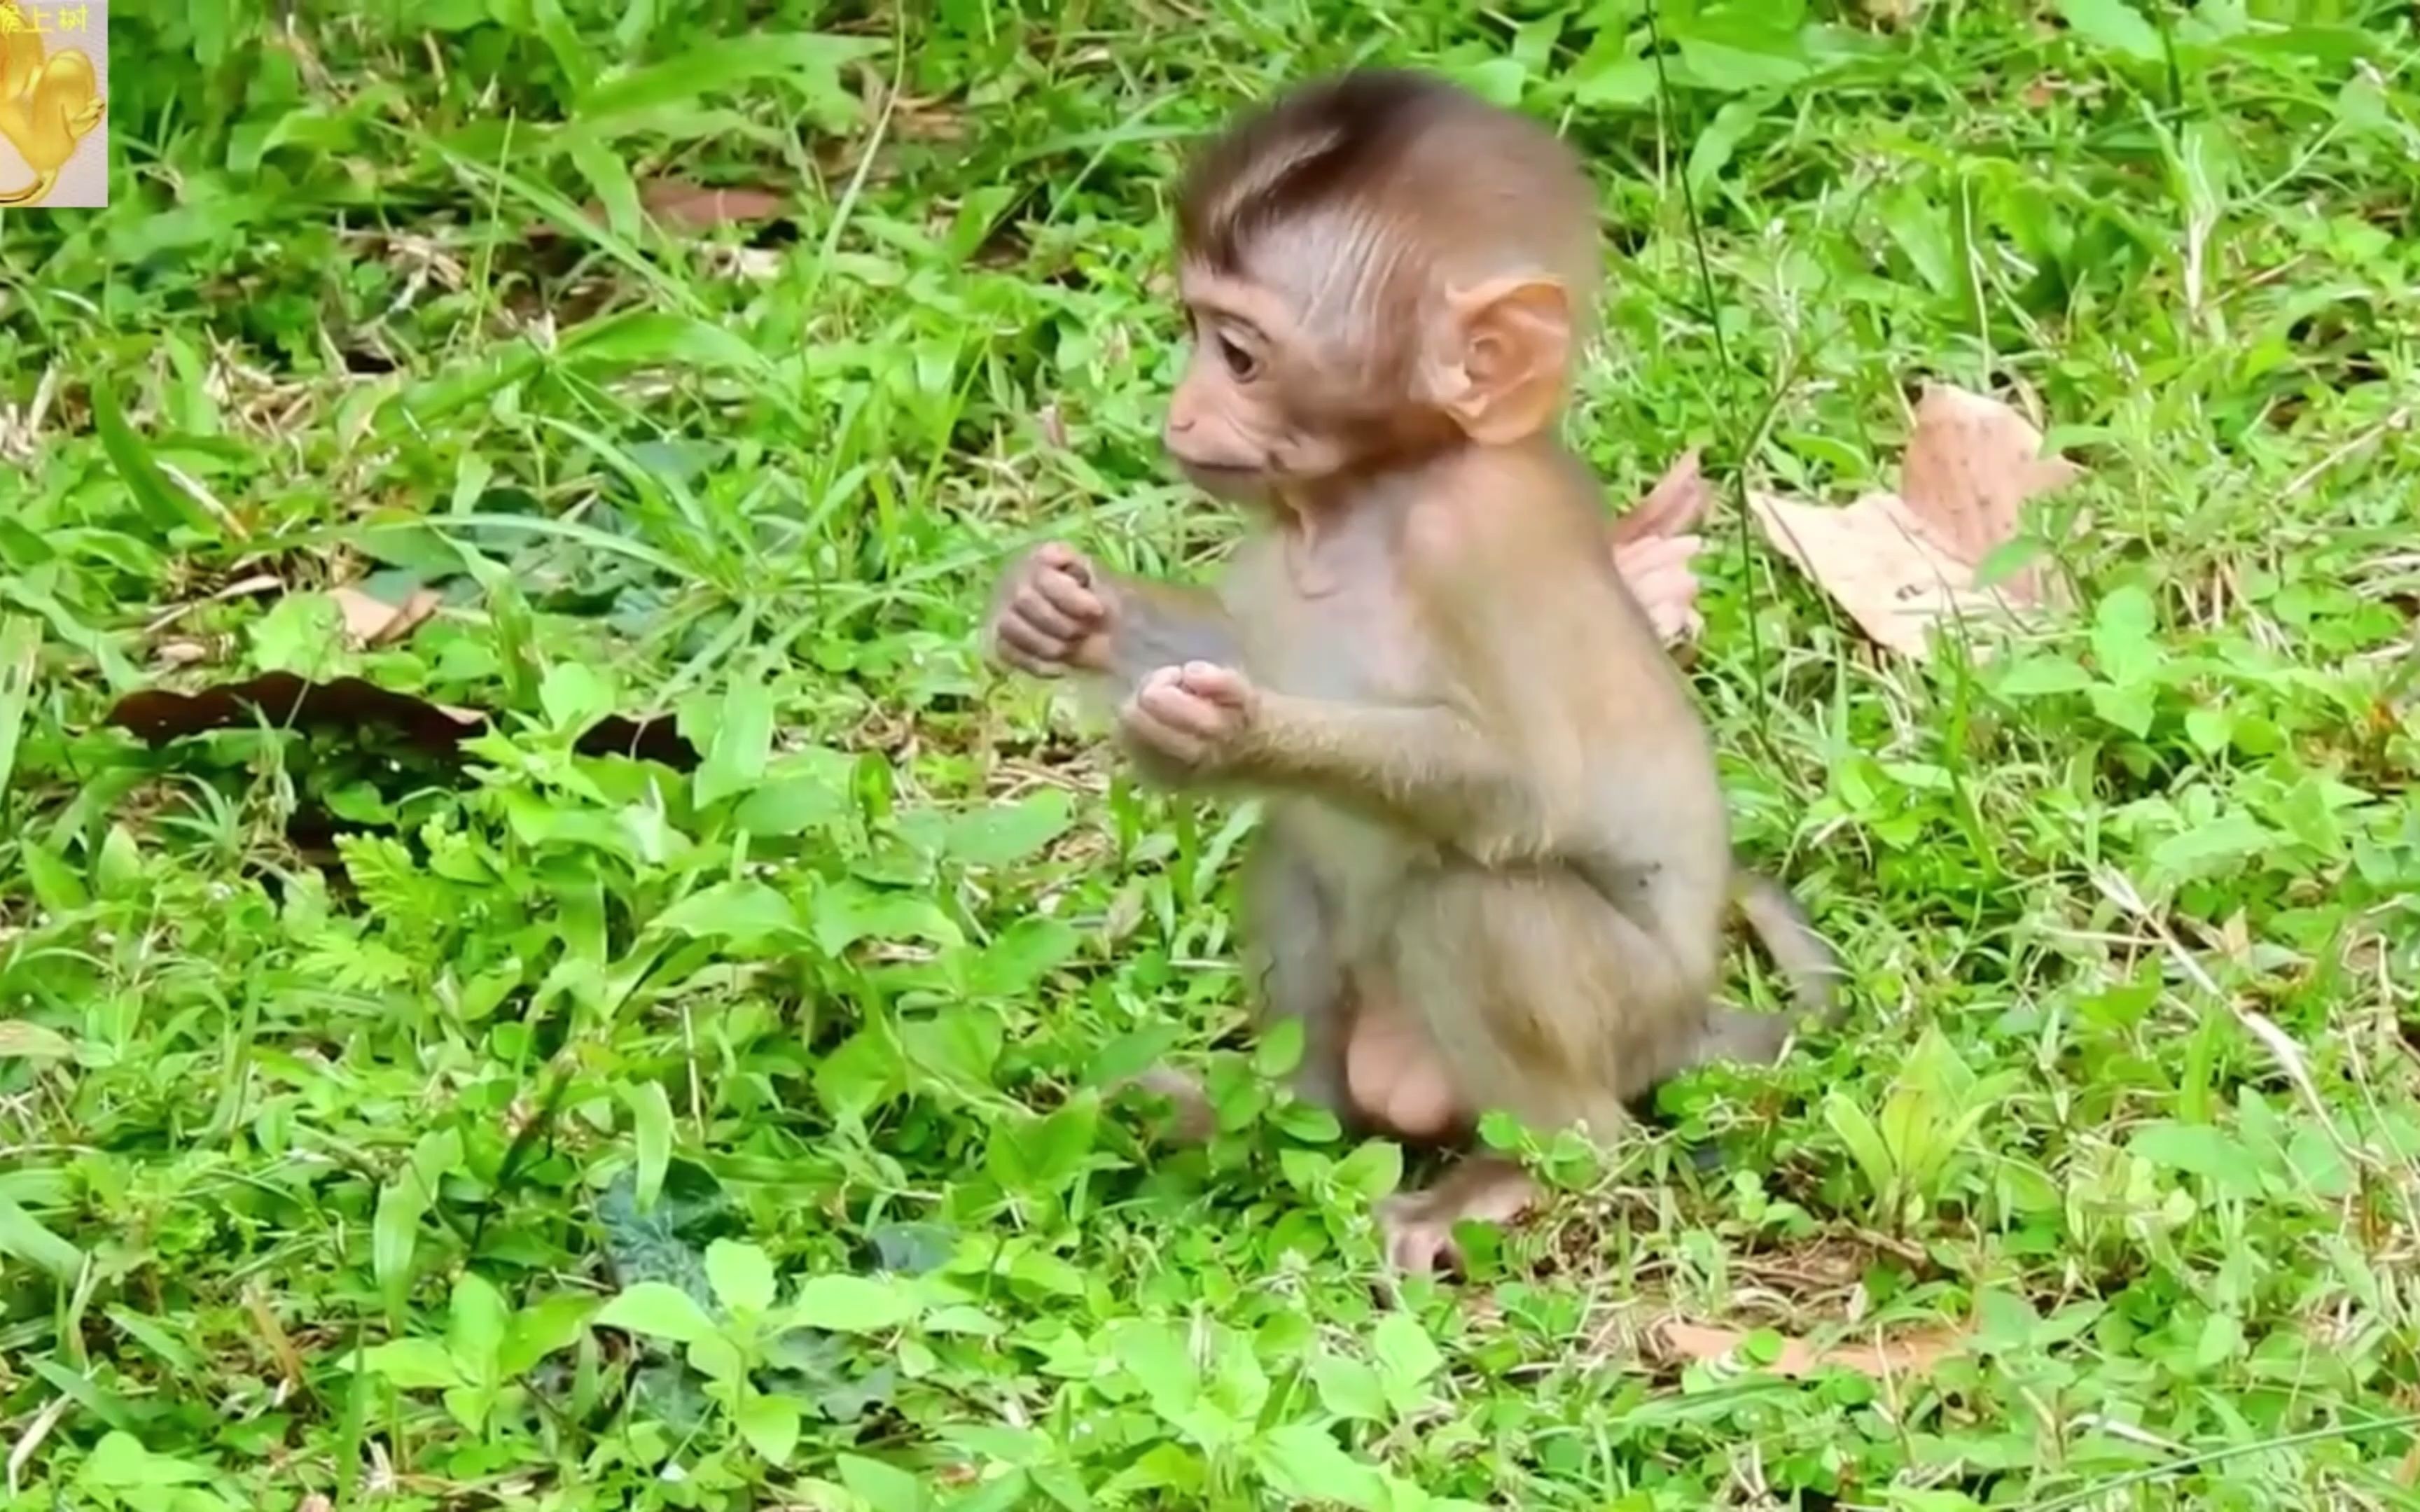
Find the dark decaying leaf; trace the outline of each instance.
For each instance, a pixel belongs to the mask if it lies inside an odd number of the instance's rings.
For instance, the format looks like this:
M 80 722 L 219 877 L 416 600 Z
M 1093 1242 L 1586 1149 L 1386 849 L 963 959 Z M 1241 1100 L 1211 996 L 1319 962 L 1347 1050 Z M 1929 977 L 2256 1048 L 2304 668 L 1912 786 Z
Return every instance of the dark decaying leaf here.
M 357 728 L 375 725 L 393 729 L 411 746 L 440 757 L 456 755 L 462 741 L 488 729 L 489 716 L 483 711 L 439 704 L 349 676 L 318 683 L 290 672 L 275 671 L 188 693 L 148 688 L 120 699 L 105 722 L 126 730 L 151 746 L 214 730 L 267 724 L 278 728 Z M 582 755 L 620 754 L 659 763 L 684 772 L 694 769 L 701 758 L 668 716 L 638 719 L 610 714 L 591 724 L 575 745 Z
M 476 712 L 434 704 L 414 696 L 395 692 L 354 676 L 318 684 L 290 672 L 277 671 L 186 694 L 164 689 L 144 689 L 121 699 L 109 714 L 106 723 L 127 730 L 154 747 L 184 736 L 213 730 L 267 723 L 272 726 L 315 728 L 382 725 L 394 728 L 412 746 L 439 754 L 451 754 L 464 739 L 486 728 L 486 717 Z

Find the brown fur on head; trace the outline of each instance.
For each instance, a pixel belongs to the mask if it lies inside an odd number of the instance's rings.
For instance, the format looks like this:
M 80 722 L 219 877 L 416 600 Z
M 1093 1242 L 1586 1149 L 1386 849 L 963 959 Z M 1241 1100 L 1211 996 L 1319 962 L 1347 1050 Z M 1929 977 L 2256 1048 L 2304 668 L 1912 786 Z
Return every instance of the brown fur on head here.
M 1373 69 L 1298 87 L 1212 142 L 1187 175 L 1176 213 L 1179 276 L 1196 346 L 1171 405 L 1165 437 L 1171 452 L 1205 486 L 1257 491 L 1419 458 L 1456 443 L 1514 443 L 1550 426 L 1560 405 L 1575 333 L 1585 327 L 1598 263 L 1595 196 L 1575 154 L 1547 129 L 1434 77 Z

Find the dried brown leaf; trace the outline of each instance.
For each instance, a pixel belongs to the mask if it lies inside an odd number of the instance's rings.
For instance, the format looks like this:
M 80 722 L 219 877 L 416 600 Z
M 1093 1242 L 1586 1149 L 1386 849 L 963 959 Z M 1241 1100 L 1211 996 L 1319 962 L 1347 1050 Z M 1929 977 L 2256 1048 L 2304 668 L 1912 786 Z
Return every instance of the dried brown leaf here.
M 1947 385 L 1930 385 L 1921 397 L 1902 464 L 1900 496 L 1928 533 L 1958 562 L 1978 568 L 1992 552 L 2020 535 L 2024 504 L 2029 498 L 2070 483 L 2081 471 L 2064 458 L 2041 456 L 2042 434 L 2028 419 L 2005 403 Z M 2014 603 L 2039 602 L 2039 574 L 2028 567 L 1998 586 Z
M 722 225 L 761 221 L 779 217 L 790 208 L 787 198 L 766 189 L 704 186 L 670 177 L 651 177 L 639 183 L 639 199 L 645 211 L 668 230 L 705 231 Z
M 1978 586 L 1978 571 L 1993 551 L 2019 536 L 2025 501 L 2073 478 L 2081 470 L 2062 458 L 2040 456 L 2041 434 L 2026 418 L 2002 402 L 1937 384 L 1923 394 L 1903 462 L 1900 492 L 1869 494 L 1846 508 L 1821 506 L 1762 493 L 1750 495 L 1749 511 L 1767 539 L 1820 585 L 1878 644 L 1913 658 L 1926 655 L 1928 628 L 1947 619 L 2037 606 L 2044 599 L 2041 574 L 2028 567 L 1988 588 Z
M 1799 1377 L 1823 1366 L 1842 1367 L 1878 1379 L 1897 1379 L 1923 1374 L 1958 1348 L 1964 1338 L 1964 1331 L 1944 1326 L 1869 1342 L 1845 1342 L 1822 1349 L 1804 1339 L 1786 1336 L 1775 1360 L 1760 1367 L 1781 1376 Z M 1673 1319 L 1660 1324 L 1655 1332 L 1655 1342 L 1667 1360 L 1702 1362 L 1728 1359 L 1749 1338 L 1747 1332 Z
M 390 604 L 354 587 L 342 587 L 332 590 L 330 595 L 338 606 L 347 640 L 357 649 L 374 649 L 403 640 L 434 614 L 442 602 L 442 594 L 427 587 L 413 591 L 400 607 Z

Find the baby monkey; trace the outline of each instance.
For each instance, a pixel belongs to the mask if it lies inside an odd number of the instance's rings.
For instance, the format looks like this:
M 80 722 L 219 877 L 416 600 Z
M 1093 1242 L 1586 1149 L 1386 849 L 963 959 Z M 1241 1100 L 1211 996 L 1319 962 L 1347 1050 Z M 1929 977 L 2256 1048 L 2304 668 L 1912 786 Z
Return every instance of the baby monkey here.
M 1264 794 L 1267 812 L 1246 874 L 1247 941 L 1263 971 L 1264 1016 L 1296 1017 L 1306 1031 L 1301 1090 L 1357 1128 L 1419 1141 L 1466 1142 L 1479 1113 L 1498 1108 L 1541 1130 L 1578 1121 L 1606 1135 L 1653 1084 L 1708 1057 L 1771 1058 L 1796 1024 L 1714 1004 L 1727 913 L 1737 904 L 1816 1015 L 1828 1015 L 1833 960 L 1785 891 L 1734 869 L 1708 732 L 1608 550 L 1599 485 L 1555 434 L 1599 264 L 1594 194 L 1575 154 L 1538 123 L 1419 74 L 1365 70 L 1301 87 L 1216 140 L 1190 169 L 1176 209 L 1179 285 L 1195 346 L 1165 422 L 1164 443 L 1193 481 L 1262 517 L 1215 591 L 1112 577 L 1060 544 L 1038 548 L 1002 579 L 990 631 L 1001 657 L 1037 675 L 1085 674 L 1117 702 L 1120 742 L 1155 779 Z M 1392 1199 L 1380 1215 L 1393 1264 L 1419 1272 L 1450 1258 L 1456 1220 L 1512 1217 L 1536 1196 L 1517 1164 L 1473 1155 L 1427 1191 Z

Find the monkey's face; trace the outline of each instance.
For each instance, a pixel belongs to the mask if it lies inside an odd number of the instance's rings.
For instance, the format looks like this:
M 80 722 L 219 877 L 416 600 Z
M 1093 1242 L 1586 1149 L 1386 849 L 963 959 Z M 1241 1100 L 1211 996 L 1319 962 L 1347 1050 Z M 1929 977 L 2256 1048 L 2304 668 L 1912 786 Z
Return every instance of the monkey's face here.
M 1330 407 L 1320 402 L 1327 383 L 1306 349 L 1305 335 L 1281 299 L 1263 286 L 1189 268 L 1181 280 L 1193 341 L 1187 363 L 1171 400 L 1163 431 L 1164 445 L 1190 479 L 1217 496 L 1233 499 L 1256 499 L 1271 488 L 1331 476 L 1352 464 L 1354 452 L 1338 427 L 1322 423 Z

